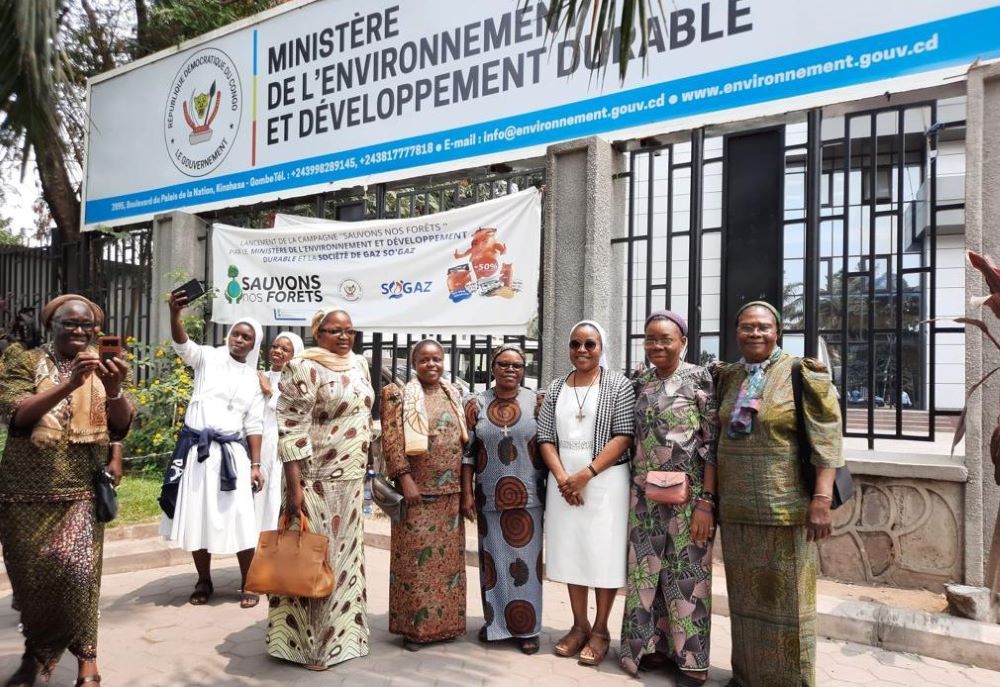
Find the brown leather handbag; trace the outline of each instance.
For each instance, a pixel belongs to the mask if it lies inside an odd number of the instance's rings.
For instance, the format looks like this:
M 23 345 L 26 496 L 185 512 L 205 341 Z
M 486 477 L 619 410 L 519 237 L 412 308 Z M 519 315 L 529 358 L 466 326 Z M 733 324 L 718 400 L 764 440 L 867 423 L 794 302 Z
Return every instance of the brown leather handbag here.
M 307 517 L 301 517 L 299 530 L 289 530 L 287 517 L 282 515 L 277 530 L 261 531 L 253 559 L 247 574 L 244 591 L 263 594 L 310 598 L 326 598 L 334 591 L 334 576 L 327 560 L 329 540 L 326 535 L 310 532 Z
M 690 497 L 690 486 L 687 474 L 681 471 L 649 471 L 646 476 L 645 496 L 648 500 L 665 505 L 678 506 L 686 504 Z

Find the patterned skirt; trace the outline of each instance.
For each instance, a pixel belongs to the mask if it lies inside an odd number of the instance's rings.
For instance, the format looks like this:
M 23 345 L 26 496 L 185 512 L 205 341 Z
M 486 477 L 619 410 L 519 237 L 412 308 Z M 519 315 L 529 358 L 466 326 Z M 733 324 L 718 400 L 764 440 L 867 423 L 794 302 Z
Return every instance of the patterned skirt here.
M 408 507 L 405 521 L 392 524 L 390 558 L 389 613 L 389 631 L 416 642 L 428 642 L 455 638 L 466 632 L 466 581 L 464 547 L 464 524 L 459 511 L 460 495 L 454 494 L 426 498 L 418 507 Z
M 802 526 L 765 526 L 724 523 L 724 560 L 727 582 L 732 638 L 732 664 L 734 679 L 744 687 L 814 687 L 815 683 L 817 546 L 807 541 L 807 529 Z
M 94 500 L 0 503 L 0 540 L 15 599 L 20 608 L 26 651 L 50 671 L 66 649 L 79 659 L 96 659 L 99 602 L 103 552 L 104 524 L 95 519 Z
M 694 500 L 679 509 L 648 501 L 640 487 L 633 485 L 631 489 L 626 599 L 621 632 L 620 661 L 628 672 L 634 673 L 644 655 L 656 653 L 669 657 L 680 669 L 690 672 L 708 671 L 709 666 L 711 621 L 712 541 L 703 547 L 692 541 L 690 531 Z
M 542 523 L 544 507 L 539 507 L 502 511 L 478 511 L 477 518 L 479 539 L 480 583 L 483 610 L 488 641 L 501 640 L 513 637 L 534 637 L 540 633 L 542 618 L 543 567 L 542 552 Z
M 354 658 L 369 655 L 369 630 L 366 607 L 366 586 L 364 570 L 364 548 L 362 514 L 363 492 L 363 479 L 317 481 L 304 477 L 305 510 L 312 530 L 329 536 L 328 561 L 334 573 L 335 587 L 334 593 L 324 599 L 271 596 L 266 644 L 269 655 L 301 664 L 317 666 L 330 666 Z

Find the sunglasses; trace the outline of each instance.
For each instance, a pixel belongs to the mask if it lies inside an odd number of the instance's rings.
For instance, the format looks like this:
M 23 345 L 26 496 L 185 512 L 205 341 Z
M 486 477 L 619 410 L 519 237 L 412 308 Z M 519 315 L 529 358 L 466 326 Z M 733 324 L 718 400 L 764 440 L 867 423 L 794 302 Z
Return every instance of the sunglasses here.
M 583 341 L 572 339 L 569 344 L 570 348 L 574 351 L 578 350 L 582 347 L 588 351 L 592 351 L 596 349 L 598 345 L 597 341 L 590 339 Z
M 337 337 L 342 336 L 353 337 L 359 332 L 355 329 L 351 328 L 346 329 L 338 328 L 321 328 L 317 331 L 321 333 Z

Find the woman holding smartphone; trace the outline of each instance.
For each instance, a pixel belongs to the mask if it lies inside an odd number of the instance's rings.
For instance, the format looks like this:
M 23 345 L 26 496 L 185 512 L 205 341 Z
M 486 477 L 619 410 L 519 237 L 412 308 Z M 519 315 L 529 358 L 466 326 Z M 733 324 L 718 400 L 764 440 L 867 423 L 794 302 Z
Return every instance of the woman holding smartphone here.
M 263 327 L 255 320 L 246 317 L 230 326 L 225 346 L 215 347 L 196 344 L 188 338 L 180 314 L 189 301 L 181 291 L 172 293 L 169 303 L 173 344 L 178 356 L 194 370 L 193 392 L 186 411 L 184 423 L 166 475 L 159 502 L 164 512 L 160 533 L 191 553 L 199 576 L 189 603 L 196 605 L 206 604 L 214 591 L 210 570 L 212 554 L 237 554 L 244 582 L 259 537 L 254 507 L 254 493 L 265 487 L 260 461 L 264 399 L 256 372 Z M 260 601 L 257 594 L 242 592 L 241 607 L 252 608 Z

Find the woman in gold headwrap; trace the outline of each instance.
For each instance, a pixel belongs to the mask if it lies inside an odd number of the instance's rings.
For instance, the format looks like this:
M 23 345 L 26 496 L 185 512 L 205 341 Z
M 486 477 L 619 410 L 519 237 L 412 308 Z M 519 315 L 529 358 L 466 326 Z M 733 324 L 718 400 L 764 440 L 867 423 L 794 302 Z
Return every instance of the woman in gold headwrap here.
M 307 348 L 285 364 L 279 382 L 280 396 L 276 407 L 279 438 L 278 455 L 284 466 L 284 514 L 289 520 L 307 518 L 310 530 L 329 536 L 328 558 L 337 586 L 328 598 L 271 597 L 266 645 L 269 654 L 319 671 L 349 659 L 368 655 L 369 647 L 362 516 L 363 486 L 372 429 L 371 410 L 374 397 L 367 360 L 351 351 L 356 335 L 350 315 L 343 310 L 321 311 L 313 318 L 312 331 L 315 347 Z
M 78 685 L 101 683 L 96 663 L 98 617 L 104 526 L 95 516 L 94 483 L 96 474 L 107 466 L 117 481 L 121 475 L 120 452 L 108 446 L 123 439 L 131 423 L 134 409 L 122 390 L 129 368 L 119 357 L 102 362 L 91 343 L 105 316 L 101 308 L 82 296 L 63 295 L 50 302 L 42 310 L 42 322 L 52 336 L 52 341 L 30 351 L 16 345 L 7 351 L 0 386 L 0 416 L 8 423 L 9 435 L 0 465 L 0 540 L 13 591 L 20 608 L 26 646 L 21 665 L 7 685 L 32 685 L 40 672 L 47 677 L 66 648 L 78 658 Z M 107 465 L 112 454 L 117 458 Z

